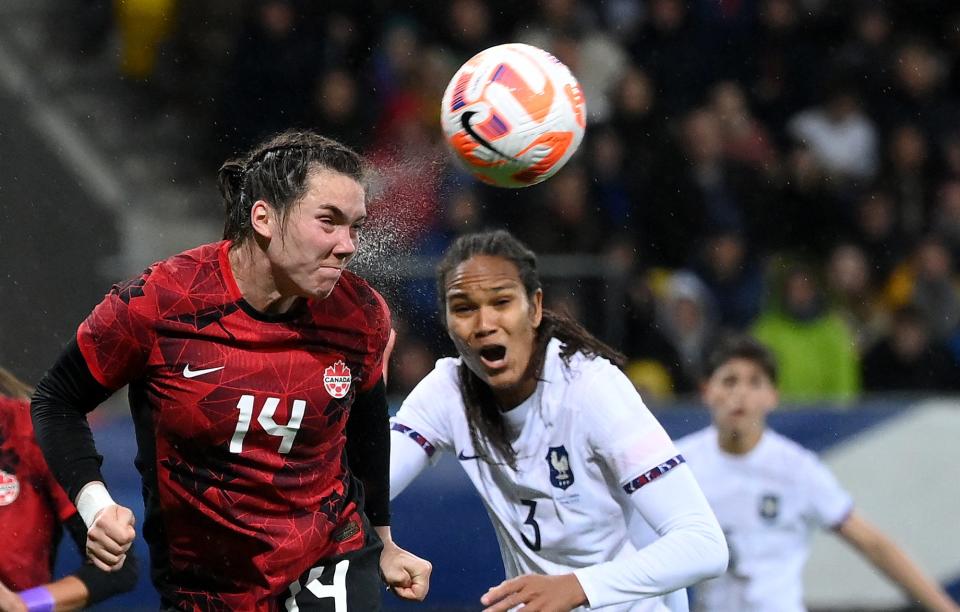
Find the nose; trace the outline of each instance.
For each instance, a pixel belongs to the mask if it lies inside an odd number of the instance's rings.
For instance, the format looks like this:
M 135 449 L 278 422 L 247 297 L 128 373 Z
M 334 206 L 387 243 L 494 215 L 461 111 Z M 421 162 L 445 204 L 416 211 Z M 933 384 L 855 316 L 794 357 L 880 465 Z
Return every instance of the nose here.
M 343 259 L 352 256 L 357 250 L 359 239 L 356 229 L 349 226 L 344 226 L 338 228 L 337 239 L 333 249 L 333 254 L 338 257 Z
M 481 306 L 478 310 L 475 334 L 479 339 L 496 332 L 496 327 L 497 314 L 495 309 L 485 306 Z

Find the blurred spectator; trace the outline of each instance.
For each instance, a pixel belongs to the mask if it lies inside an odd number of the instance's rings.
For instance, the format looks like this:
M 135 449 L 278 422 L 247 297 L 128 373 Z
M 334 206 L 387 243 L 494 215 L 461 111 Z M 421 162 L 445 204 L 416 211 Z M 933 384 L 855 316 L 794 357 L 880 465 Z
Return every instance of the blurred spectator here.
M 874 189 L 864 193 L 856 202 L 852 220 L 851 240 L 864 250 L 873 269 L 873 275 L 877 283 L 881 285 L 885 283 L 889 275 L 907 253 L 907 242 L 900 228 L 897 218 L 894 199 L 890 193 L 882 189 Z
M 849 22 L 849 37 L 839 50 L 833 59 L 833 71 L 851 79 L 856 79 L 862 91 L 866 108 L 873 113 L 879 109 L 885 91 L 889 89 L 891 80 L 889 72 L 893 54 L 892 37 L 894 29 L 893 21 L 885 2 L 878 0 L 860 0 L 856 5 Z
M 863 375 L 864 389 L 871 392 L 892 391 L 954 391 L 960 388 L 960 379 L 957 375 L 959 365 L 944 345 L 932 336 L 926 318 L 920 309 L 907 305 L 894 312 L 892 330 L 863 358 Z
M 601 245 L 602 237 L 600 220 L 590 202 L 588 179 L 584 167 L 574 160 L 548 181 L 535 187 L 537 200 L 528 210 L 527 231 L 521 233 L 524 240 L 538 253 L 549 254 L 598 253 Z M 546 220 L 549 224 L 550 231 L 544 231 Z
M 627 280 L 624 306 L 626 321 L 626 328 L 621 349 L 630 361 L 626 371 L 638 389 L 646 389 L 655 395 L 662 398 L 673 396 L 684 378 L 683 366 L 674 345 L 668 340 L 657 319 L 657 303 L 653 289 L 651 275 L 635 270 Z
M 900 228 L 908 239 L 917 239 L 927 228 L 930 205 L 933 199 L 933 177 L 928 141 L 922 130 L 916 124 L 901 124 L 891 132 L 887 146 L 887 166 L 883 174 L 883 182 L 896 198 Z
M 830 307 L 812 269 L 803 265 L 791 265 L 785 270 L 777 292 L 752 329 L 754 335 L 772 350 L 780 366 L 779 384 L 781 396 L 788 402 L 836 401 L 841 402 L 854 399 L 860 390 L 859 360 L 853 335 L 838 312 Z
M 827 289 L 830 299 L 853 333 L 858 353 L 862 355 L 873 346 L 880 337 L 886 333 L 889 327 L 889 316 L 871 274 L 871 269 L 864 251 L 857 245 L 850 243 L 840 243 L 832 249 L 827 264 Z
M 883 105 L 880 117 L 886 129 L 907 122 L 915 122 L 920 125 L 928 139 L 934 139 L 956 126 L 957 105 L 955 100 L 951 100 L 940 95 L 946 75 L 946 69 L 943 62 L 928 41 L 920 37 L 907 40 L 899 46 L 893 59 L 891 69 L 895 77 L 892 89 L 883 96 Z
M 446 7 L 446 17 L 441 36 L 441 42 L 453 55 L 453 62 L 459 66 L 480 51 L 498 43 L 493 30 L 493 18 L 489 4 L 481 0 L 452 0 Z
M 932 235 L 924 238 L 916 246 L 909 260 L 899 265 L 891 276 L 886 289 L 888 300 L 896 307 L 912 304 L 925 316 L 930 330 L 934 338 L 945 341 L 957 332 L 960 321 L 960 292 L 955 275 L 954 262 L 950 252 L 942 240 Z
M 670 276 L 663 293 L 658 300 L 657 318 L 660 328 L 679 356 L 681 368 L 680 377 L 674 381 L 675 391 L 679 393 L 695 392 L 703 375 L 703 361 L 716 336 L 716 319 L 710 293 L 704 284 L 693 273 L 681 271 Z
M 292 0 L 257 0 L 236 49 L 234 63 L 224 85 L 221 114 L 223 145 L 231 152 L 245 147 L 261 137 L 301 123 L 310 99 L 311 88 L 319 68 L 316 41 L 298 29 L 298 12 Z
M 586 99 L 588 120 L 600 122 L 608 119 L 611 113 L 610 97 L 628 65 L 628 57 L 615 38 L 594 26 L 596 19 L 588 4 L 570 0 L 540 0 L 540 13 L 537 25 L 529 24 L 517 29 L 515 39 L 519 42 L 526 43 L 549 51 L 568 67 L 578 79 Z
M 933 233 L 939 237 L 950 250 L 953 261 L 960 261 L 960 178 L 944 182 L 939 188 L 932 221 Z
M 693 270 L 709 290 L 716 308 L 718 322 L 721 327 L 743 330 L 756 318 L 760 311 L 765 288 L 762 268 L 754 256 L 750 253 L 741 233 L 736 231 L 719 229 L 710 234 L 699 248 Z
M 862 181 L 870 179 L 876 174 L 879 163 L 878 136 L 874 124 L 863 112 L 862 101 L 858 93 L 849 86 L 838 84 L 828 91 L 821 105 L 804 110 L 790 119 L 788 129 L 791 136 L 811 151 L 819 163 L 833 180 L 840 182 L 841 186 L 848 181 Z
M 120 38 L 120 72 L 124 77 L 137 81 L 144 81 L 152 76 L 157 60 L 160 45 L 170 34 L 175 21 L 175 14 L 178 4 L 176 0 L 125 0 L 114 3 L 115 18 Z
M 677 116 L 690 110 L 702 97 L 711 74 L 710 57 L 704 53 L 694 17 L 688 9 L 689 3 L 683 0 L 650 0 L 647 4 L 648 13 L 646 22 L 629 48 L 633 63 L 642 68 L 651 75 L 657 86 L 657 97 L 662 107 L 671 116 Z
M 365 109 L 361 107 L 361 98 L 357 81 L 353 74 L 345 70 L 334 68 L 323 73 L 316 80 L 306 121 L 307 125 L 325 135 L 336 139 L 354 148 L 365 148 L 370 138 L 369 129 L 370 119 Z
M 742 87 L 734 81 L 722 81 L 712 88 L 710 98 L 710 107 L 719 120 L 722 134 L 724 153 L 727 159 L 747 165 L 755 170 L 770 174 L 776 170 L 778 153 L 765 127 L 752 116 Z
M 828 247 L 835 241 L 837 231 L 841 228 L 848 215 L 843 194 L 838 193 L 825 170 L 817 160 L 814 153 L 802 145 L 796 145 L 787 154 L 784 167 L 784 181 L 779 194 L 780 200 L 767 202 L 767 208 L 771 209 L 761 226 L 764 232 L 753 240 L 757 248 L 765 248 L 769 251 L 786 251 L 811 260 L 820 260 Z
M 651 198 L 637 202 L 637 228 L 642 237 L 644 256 L 649 264 L 671 267 L 681 267 L 689 263 L 690 255 L 688 245 L 696 244 L 709 226 L 733 227 L 742 230 L 746 224 L 745 203 L 748 185 L 757 188 L 753 195 L 761 198 L 755 176 L 748 170 L 725 160 L 719 122 L 715 114 L 704 107 L 686 114 L 679 126 L 677 159 L 662 162 L 659 173 L 652 178 Z M 665 157 L 675 153 L 669 151 L 661 155 Z
M 802 23 L 796 0 L 760 0 L 759 17 L 759 28 L 750 56 L 752 64 L 746 86 L 755 100 L 755 109 L 759 117 L 766 125 L 779 134 L 791 115 L 815 101 L 812 94 L 819 82 L 823 51 L 812 36 L 815 30 Z
M 639 212 L 651 206 L 654 197 L 651 190 L 653 178 L 660 170 L 663 164 L 662 148 L 667 139 L 664 123 L 659 111 L 654 90 L 655 85 L 647 72 L 635 66 L 630 66 L 625 71 L 615 90 L 613 98 L 613 115 L 609 123 L 610 129 L 607 133 L 619 139 L 622 152 L 620 161 L 624 186 L 631 201 L 630 214 L 633 218 L 630 224 L 636 232 L 642 235 L 647 231 L 640 223 Z M 596 130 L 603 138 L 604 130 Z M 594 138 L 588 129 L 589 138 Z

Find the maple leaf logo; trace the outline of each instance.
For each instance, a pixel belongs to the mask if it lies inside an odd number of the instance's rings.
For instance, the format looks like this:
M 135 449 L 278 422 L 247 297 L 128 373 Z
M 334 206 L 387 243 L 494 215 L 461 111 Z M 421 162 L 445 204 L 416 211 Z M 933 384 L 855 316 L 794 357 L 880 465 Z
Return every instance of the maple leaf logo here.
M 331 396 L 337 399 L 341 399 L 348 393 L 352 380 L 351 371 L 346 365 L 343 360 L 339 360 L 332 365 L 325 368 L 324 373 L 324 387 Z

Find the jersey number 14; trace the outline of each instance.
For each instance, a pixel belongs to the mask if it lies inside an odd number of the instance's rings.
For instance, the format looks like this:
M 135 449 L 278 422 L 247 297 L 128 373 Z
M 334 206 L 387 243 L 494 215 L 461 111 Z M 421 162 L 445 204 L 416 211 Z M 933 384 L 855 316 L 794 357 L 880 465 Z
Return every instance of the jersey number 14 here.
M 281 399 L 274 397 L 267 397 L 256 419 L 267 434 L 282 438 L 277 453 L 284 454 L 289 453 L 302 421 L 306 405 L 305 400 L 293 400 L 290 418 L 286 425 L 280 425 L 275 422 L 273 417 Z M 241 453 L 243 449 L 243 441 L 249 429 L 255 406 L 255 397 L 251 395 L 242 395 L 237 406 L 240 413 L 236 428 L 230 442 L 229 451 L 233 453 Z

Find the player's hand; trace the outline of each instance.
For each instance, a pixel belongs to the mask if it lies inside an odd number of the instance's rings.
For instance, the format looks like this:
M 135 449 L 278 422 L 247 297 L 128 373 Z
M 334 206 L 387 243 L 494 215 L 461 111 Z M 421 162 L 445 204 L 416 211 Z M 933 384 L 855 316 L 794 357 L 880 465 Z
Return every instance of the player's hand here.
M 28 609 L 19 596 L 6 587 L 1 580 L 0 583 L 0 612 L 28 612 Z
M 96 567 L 104 571 L 116 571 L 121 569 L 126 558 L 126 553 L 130 548 L 134 540 L 136 533 L 134 528 L 135 518 L 132 511 L 125 507 L 117 505 L 109 505 L 99 512 L 87 533 L 86 553 Z
M 587 598 L 575 574 L 566 574 L 558 576 L 526 575 L 507 580 L 489 589 L 481 598 L 481 603 L 486 607 L 483 612 L 505 612 L 521 605 L 524 612 L 566 612 L 588 603 Z
M 429 581 L 433 566 L 430 562 L 402 549 L 392 542 L 385 542 L 383 551 L 380 558 L 380 567 L 383 578 L 389 589 L 401 599 L 413 601 L 423 601 L 429 589 Z

